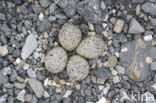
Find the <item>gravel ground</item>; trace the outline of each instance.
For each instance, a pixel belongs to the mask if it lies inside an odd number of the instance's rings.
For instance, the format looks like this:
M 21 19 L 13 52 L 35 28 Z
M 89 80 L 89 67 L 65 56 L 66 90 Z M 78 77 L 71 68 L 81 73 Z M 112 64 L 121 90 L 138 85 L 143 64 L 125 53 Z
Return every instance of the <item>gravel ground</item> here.
M 156 29 L 156 0 L 0 0 L 0 103 L 156 103 Z

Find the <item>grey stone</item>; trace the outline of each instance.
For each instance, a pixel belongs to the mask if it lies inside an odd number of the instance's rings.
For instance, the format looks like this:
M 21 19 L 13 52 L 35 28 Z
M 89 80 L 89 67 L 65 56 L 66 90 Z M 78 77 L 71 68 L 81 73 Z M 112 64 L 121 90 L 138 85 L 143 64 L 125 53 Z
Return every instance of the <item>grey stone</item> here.
M 15 85 L 10 83 L 6 83 L 5 82 L 4 87 L 9 88 L 13 88 L 14 86 Z
M 26 94 L 25 97 L 25 101 L 30 102 L 32 99 L 32 95 L 30 94 Z
M 51 28 L 51 23 L 46 19 L 44 19 L 43 23 L 42 21 L 39 27 L 38 28 L 39 31 L 42 32 L 43 32 Z
M 103 67 L 102 68 L 98 68 L 98 69 L 92 71 L 92 74 L 96 76 L 98 78 L 104 79 L 103 80 L 104 82 L 108 79 L 111 74 L 109 70 Z
M 21 55 L 22 59 L 27 59 L 28 56 L 37 48 L 38 44 L 36 38 L 32 35 L 34 34 L 29 34 L 29 35 L 26 39 L 25 43 L 22 49 Z
M 151 15 L 155 16 L 156 14 L 156 4 L 148 2 L 145 2 L 141 7 L 141 8 L 145 13 L 149 13 Z
M 67 16 L 73 16 L 76 12 L 76 5 L 78 1 L 79 0 L 54 0 L 56 4 L 60 6 L 62 9 L 63 7 L 63 9 Z
M 132 18 L 130 22 L 129 30 L 128 33 L 136 34 L 145 32 L 144 28 L 143 28 L 135 18 Z
M 152 59 L 150 60 L 155 60 L 156 58 L 154 55 L 156 55 L 156 53 L 154 51 L 156 50 L 155 46 L 154 48 L 151 44 L 148 44 L 148 42 L 144 42 L 143 40 L 139 38 L 139 39 L 125 43 L 124 43 L 121 48 L 120 57 L 119 55 L 120 59 L 121 65 L 125 67 L 126 69 L 126 74 L 131 78 L 136 81 L 140 81 L 147 80 L 148 77 L 150 73 L 149 66 L 150 58 Z
M 84 0 L 80 2 L 79 3 L 77 6 L 78 13 L 83 16 L 86 21 L 93 23 L 101 22 L 104 21 L 105 18 L 107 13 L 106 12 L 105 10 L 100 9 L 100 0 Z
M 152 26 L 156 26 L 156 18 L 154 18 L 150 17 L 149 19 Z
M 22 102 L 26 101 L 25 100 L 24 96 L 25 96 L 26 91 L 24 89 L 20 91 L 17 96 L 16 99 Z
M 7 20 L 5 18 L 6 16 L 2 13 L 0 13 L 0 20 Z
M 40 3 L 42 7 L 48 7 L 50 3 L 49 0 L 39 0 Z
M 56 21 L 56 17 L 54 16 L 50 16 L 48 19 L 50 22 L 55 21 Z
M 7 95 L 8 94 L 3 94 L 5 95 L 0 96 L 0 103 L 6 103 Z
M 11 68 L 10 67 L 7 67 L 3 68 L 3 72 L 2 70 L 3 75 L 6 75 L 11 74 Z
M 30 86 L 33 90 L 35 94 L 38 98 L 41 98 L 45 91 L 43 87 L 41 82 L 35 79 L 29 79 L 28 82 Z
M 3 75 L 2 70 L 0 70 L 0 84 L 6 83 L 8 80 L 8 76 Z
M 132 0 L 133 3 L 142 3 L 146 0 Z
M 150 68 L 152 71 L 156 71 L 156 61 L 155 61 L 150 64 Z
M 56 4 L 57 3 L 53 3 L 49 6 L 49 10 L 51 14 L 55 12 L 54 11 L 58 8 Z
M 37 14 L 41 13 L 43 10 L 40 5 L 32 5 L 32 10 Z
M 115 83 L 115 84 L 120 82 L 120 80 L 118 76 L 114 76 L 113 79 L 113 83 Z

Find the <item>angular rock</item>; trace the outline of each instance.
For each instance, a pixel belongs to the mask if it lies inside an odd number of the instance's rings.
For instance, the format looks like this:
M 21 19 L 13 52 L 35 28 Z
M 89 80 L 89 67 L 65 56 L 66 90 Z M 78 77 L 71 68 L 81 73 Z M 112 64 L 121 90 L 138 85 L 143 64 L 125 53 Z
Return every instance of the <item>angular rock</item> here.
M 83 41 L 82 39 L 82 41 L 77 48 L 76 51 L 78 54 L 86 58 L 91 58 L 89 59 L 94 58 L 101 56 L 101 55 L 103 52 L 105 47 L 103 39 L 99 36 L 97 35 L 93 36 L 86 37 Z
M 35 79 L 29 79 L 28 82 L 30 86 L 33 90 L 35 94 L 38 98 L 41 98 L 45 91 L 43 87 L 41 82 Z
M 29 78 L 36 78 L 36 74 L 34 70 L 31 68 L 27 70 L 27 75 L 28 73 Z
M 78 13 L 84 17 L 85 21 L 93 23 L 101 22 L 105 20 L 103 19 L 105 19 L 107 14 L 106 12 L 107 11 L 100 8 L 100 2 L 101 4 L 100 0 L 84 0 L 80 2 L 79 3 L 77 6 Z
M 65 67 L 67 63 L 67 56 L 66 52 L 63 48 L 59 47 L 55 47 L 57 48 L 54 48 L 50 51 L 49 52 L 45 59 L 45 65 L 46 69 L 52 73 L 58 73 L 64 70 Z
M 141 7 L 141 8 L 145 13 L 149 13 L 151 15 L 155 16 L 156 14 L 156 4 L 148 2 L 145 2 Z
M 50 3 L 49 0 L 39 0 L 40 3 L 42 7 L 48 7 Z
M 8 76 L 3 75 L 2 70 L 0 70 L 0 84 L 6 83 L 8 80 Z
M 76 5 L 78 1 L 79 0 L 54 0 L 56 4 L 60 6 L 62 9 L 63 7 L 63 9 L 67 16 L 73 16 L 76 12 Z
M 96 75 L 96 78 L 100 78 L 101 79 L 105 82 L 109 77 L 111 75 L 110 70 L 107 69 L 103 67 L 102 68 L 98 68 L 98 69 L 92 71 L 92 73 L 95 77 Z
M 36 38 L 32 35 L 34 34 L 29 34 L 29 35 L 26 39 L 25 43 L 22 49 L 21 55 L 22 59 L 27 59 L 28 55 L 29 57 L 33 51 L 37 48 L 38 44 Z
M 129 30 L 128 33 L 136 34 L 145 32 L 144 28 L 143 28 L 135 18 L 132 18 L 130 22 Z
M 51 23 L 46 19 L 44 19 L 43 23 L 42 21 L 39 27 L 38 28 L 39 31 L 42 32 L 43 32 L 51 28 Z
M 72 56 L 69 60 L 66 69 L 67 67 L 66 71 L 67 69 L 67 73 L 71 80 L 74 81 L 78 80 L 82 80 L 88 76 L 89 70 L 89 65 L 87 61 L 83 57 L 76 55 Z
M 120 80 L 118 76 L 114 76 L 113 79 L 113 83 L 115 84 L 120 82 Z
M 67 24 L 64 24 L 60 30 L 58 38 L 59 38 L 59 41 L 64 48 L 69 51 L 71 51 L 75 49 L 78 45 L 81 40 L 82 36 L 81 30 L 77 27 L 73 25 L 69 24 L 65 23 Z
M 25 95 L 26 91 L 24 89 L 20 91 L 17 96 L 16 99 L 22 102 L 26 101 L 25 100 Z
M 147 61 L 147 59 L 148 57 L 150 61 L 152 61 L 156 59 L 156 52 L 154 52 L 156 49 L 156 48 L 152 46 L 152 45 L 147 42 L 145 42 L 141 39 L 139 37 L 139 39 L 125 43 L 124 43 L 121 48 L 120 57 L 119 55 L 120 59 L 121 65 L 125 67 L 126 69 L 126 74 L 131 78 L 136 81 L 142 81 L 147 79 L 150 73 L 149 67 L 149 63 L 151 62 Z

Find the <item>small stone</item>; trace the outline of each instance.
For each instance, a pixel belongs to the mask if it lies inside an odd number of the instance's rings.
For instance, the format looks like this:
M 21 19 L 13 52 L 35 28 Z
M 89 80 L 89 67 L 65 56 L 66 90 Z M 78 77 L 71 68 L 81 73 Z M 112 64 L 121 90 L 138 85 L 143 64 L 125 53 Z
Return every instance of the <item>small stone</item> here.
M 16 99 L 22 102 L 26 101 L 25 100 L 25 97 L 24 99 L 26 91 L 24 89 L 22 90 L 18 93 L 18 94 L 16 98 L 18 98 Z
M 144 41 L 152 41 L 153 38 L 152 35 L 148 35 L 144 36 Z
M 153 61 L 154 60 L 150 57 L 148 55 L 145 59 L 146 63 L 152 63 Z
M 9 53 L 8 52 L 7 46 L 0 46 L 0 54 L 1 56 L 5 56 Z
M 29 102 L 32 101 L 32 95 L 30 94 L 26 94 L 25 97 L 25 101 Z
M 113 70 L 111 71 L 114 76 L 117 75 L 117 71 L 115 70 Z
M 83 40 L 82 41 L 77 48 L 76 51 L 79 55 L 83 56 L 83 57 L 91 59 L 96 58 L 100 56 L 101 56 L 104 51 L 105 45 L 103 40 L 100 36 L 96 35 L 94 36 L 90 36 L 86 38 Z
M 25 43 L 22 49 L 21 55 L 22 59 L 27 59 L 28 55 L 29 57 L 31 53 L 37 48 L 38 44 L 36 39 L 33 34 L 29 34 L 29 35 L 26 39 Z
M 50 3 L 49 0 L 39 0 L 40 3 L 42 7 L 48 7 Z
M 66 52 L 63 48 L 59 47 L 57 47 L 55 48 L 50 51 L 49 52 L 47 56 L 46 55 L 45 64 L 46 69 L 52 73 L 58 73 L 64 70 L 65 67 L 67 62 L 67 56 Z
M 109 56 L 108 59 L 108 67 L 113 68 L 116 66 L 117 62 L 117 57 L 113 55 L 111 56 Z
M 130 24 L 128 33 L 137 34 L 145 32 L 144 28 L 143 28 L 135 18 L 132 18 L 130 22 Z
M 36 78 L 36 74 L 34 70 L 31 68 L 27 70 L 27 75 L 28 73 L 29 78 Z
M 45 14 L 41 13 L 39 15 L 39 20 L 42 21 L 44 20 L 44 15 Z
M 46 87 L 47 86 L 49 82 L 49 78 L 46 78 L 44 81 L 44 86 Z
M 14 84 L 9 83 L 5 83 L 4 86 L 6 88 L 13 88 L 14 86 Z
M 117 70 L 119 74 L 125 74 L 125 68 L 119 65 L 117 65 L 116 67 L 116 71 Z
M 51 14 L 55 12 L 54 11 L 58 8 L 56 4 L 57 3 L 53 3 L 49 6 L 49 10 Z
M 11 74 L 11 68 L 10 67 L 7 67 L 3 68 L 3 72 L 2 70 L 3 75 L 6 75 Z
M 146 13 L 148 13 L 154 16 L 156 15 L 156 4 L 148 2 L 145 2 L 141 7 L 142 10 Z
M 94 25 L 92 23 L 88 23 L 89 29 L 90 31 L 94 31 Z
M 150 64 L 150 68 L 152 71 L 156 71 L 156 61 L 155 61 Z
M 36 51 L 33 53 L 33 58 L 36 59 L 42 56 Z
M 66 81 L 65 80 L 61 80 L 58 82 L 62 85 L 65 85 L 66 83 Z
M 45 18 L 41 23 L 38 28 L 39 33 L 40 32 L 43 32 L 51 28 L 51 26 L 52 26 L 50 22 Z
M 30 86 L 33 90 L 35 94 L 38 98 L 41 98 L 45 91 L 43 87 L 41 82 L 35 79 L 29 79 L 28 82 Z
M 103 97 L 97 102 L 95 103 L 108 103 L 106 98 L 104 97 Z
M 23 67 L 24 71 L 25 70 L 29 69 L 29 64 L 25 63 Z
M 46 92 L 42 95 L 46 98 L 50 97 L 49 93 L 46 91 L 44 91 Z
M 17 64 L 20 64 L 21 60 L 20 58 L 17 58 L 16 61 Z
M 59 40 L 59 41 L 64 48 L 69 51 L 71 51 L 75 49 L 78 45 L 81 40 L 82 35 L 81 30 L 77 27 L 70 24 L 64 24 L 61 29 L 59 33 L 59 38 L 58 36 Z
M 46 9 L 44 12 L 44 13 L 47 17 L 49 14 L 49 10 Z
M 82 57 L 77 55 L 73 55 L 75 56 L 72 56 L 69 60 L 66 68 L 68 76 L 69 76 L 72 81 L 78 80 L 82 80 L 88 76 L 89 70 L 89 65 L 87 61 Z
M 124 21 L 120 19 L 119 18 L 116 22 L 116 23 L 113 30 L 114 30 L 115 33 L 121 33 L 122 30 L 124 26 Z
M 15 83 L 15 87 L 18 89 L 24 89 L 25 88 L 25 84 L 23 83 Z
M 118 76 L 114 76 L 116 77 L 113 77 L 113 83 L 115 84 L 120 82 L 120 80 Z
M 0 71 L 0 84 L 6 83 L 8 80 L 8 76 L 4 75 L 3 74 L 1 69 Z
M 73 91 L 67 90 L 64 95 L 63 98 L 68 98 L 68 96 L 70 96 L 72 92 Z

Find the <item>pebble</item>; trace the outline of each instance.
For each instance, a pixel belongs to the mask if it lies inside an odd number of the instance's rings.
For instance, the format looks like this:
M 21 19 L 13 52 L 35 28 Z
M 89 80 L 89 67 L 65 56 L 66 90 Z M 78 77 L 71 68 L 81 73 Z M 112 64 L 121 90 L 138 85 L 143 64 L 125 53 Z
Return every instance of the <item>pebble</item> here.
M 114 76 L 118 74 L 116 70 L 113 70 L 111 71 Z
M 55 12 L 54 11 L 58 8 L 56 4 L 57 3 L 53 3 L 49 6 L 49 10 L 51 14 Z
M 119 74 L 125 74 L 125 68 L 119 65 L 118 66 L 117 64 L 116 69 Z
M 148 92 L 144 92 L 146 93 L 142 94 L 143 101 L 144 100 L 148 101 L 146 102 L 149 103 L 155 103 L 155 97 L 152 93 Z
M 34 70 L 31 68 L 30 67 L 27 71 L 27 73 L 30 79 L 31 78 L 36 78 L 36 74 Z
M 26 39 L 25 43 L 22 49 L 21 55 L 22 59 L 27 59 L 28 57 L 28 55 L 29 57 L 31 53 L 37 48 L 38 44 L 36 39 L 33 34 L 29 34 L 27 38 Z
M 107 103 L 107 99 L 104 97 L 103 97 L 97 102 L 95 103 Z
M 15 83 L 15 87 L 18 89 L 24 89 L 25 88 L 25 84 L 23 83 Z
M 128 33 L 135 34 L 137 34 L 145 32 L 145 30 L 135 18 L 132 18 L 130 22 L 130 24 L 129 28 Z
M 36 50 L 34 53 L 33 51 L 33 58 L 36 59 L 40 57 L 41 57 L 40 52 L 39 54 Z
M 16 99 L 22 102 L 25 102 L 25 95 L 26 91 L 24 89 L 20 91 L 17 96 Z
M 89 29 L 90 31 L 94 31 L 94 25 L 92 23 L 88 23 Z
M 152 35 L 148 35 L 144 36 L 144 41 L 152 41 L 153 38 Z
M 3 94 L 5 95 L 0 96 L 0 103 L 5 103 L 8 96 L 7 94 Z
M 0 71 L 0 84 L 6 83 L 8 80 L 8 76 L 4 75 L 3 74 L 1 69 Z
M 150 64 L 150 68 L 152 71 L 156 71 L 156 61 L 155 61 Z
M 45 14 L 41 13 L 39 15 L 39 20 L 42 21 L 44 20 L 44 15 Z
M 41 82 L 35 79 L 29 79 L 28 82 L 30 86 L 33 90 L 35 94 L 38 98 L 41 98 L 45 91 L 43 87 Z
M 0 55 L 2 56 L 6 56 L 8 54 L 8 50 L 6 45 L 2 46 L 0 46 Z
M 38 28 L 39 33 L 40 32 L 43 32 L 51 28 L 51 23 L 45 18 L 41 23 Z
M 114 76 L 113 79 L 113 83 L 115 84 L 120 82 L 120 80 L 118 76 Z
M 116 66 L 117 62 L 117 57 L 113 55 L 111 56 L 109 56 L 108 59 L 108 67 L 113 68 Z
M 3 75 L 6 75 L 11 74 L 11 68 L 10 67 L 7 67 L 3 68 L 3 72 L 2 70 Z
M 48 7 L 50 3 L 49 0 L 39 0 L 40 3 L 42 7 Z
M 26 94 L 25 97 L 25 101 L 29 102 L 32 101 L 32 95 L 30 94 Z
M 25 63 L 23 67 L 23 70 L 28 70 L 30 66 L 29 64 Z
M 63 98 L 67 98 L 71 95 L 72 91 L 68 90 L 67 90 L 63 96 Z
M 49 93 L 46 91 L 44 91 L 46 92 L 42 95 L 46 98 L 50 97 Z
M 44 86 L 46 87 L 47 86 L 49 82 L 49 78 L 46 78 L 44 81 Z
M 115 24 L 114 29 L 113 29 L 115 33 L 121 33 L 122 30 L 124 26 L 124 21 L 120 19 L 118 19 Z
M 151 15 L 155 16 L 156 14 L 156 4 L 148 2 L 145 2 L 141 7 L 141 8 L 145 13 L 149 13 Z M 150 9 L 149 10 L 149 8 L 150 8 Z

